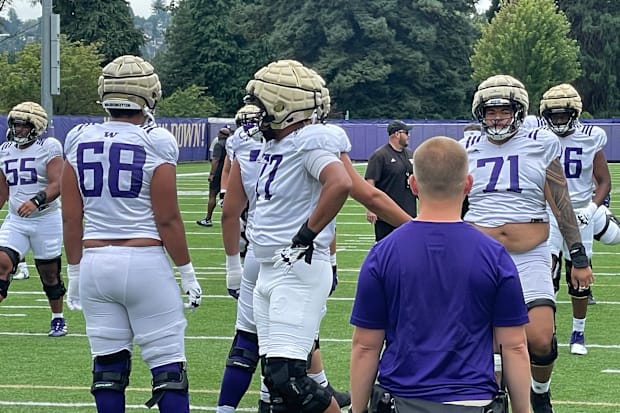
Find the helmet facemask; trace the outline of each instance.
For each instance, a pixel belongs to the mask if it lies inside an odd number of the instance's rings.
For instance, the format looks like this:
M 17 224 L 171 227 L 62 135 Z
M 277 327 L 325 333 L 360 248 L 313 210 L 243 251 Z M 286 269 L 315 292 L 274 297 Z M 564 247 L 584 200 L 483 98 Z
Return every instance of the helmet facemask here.
M 492 99 L 482 104 L 482 114 L 481 127 L 483 132 L 491 139 L 498 142 L 504 141 L 513 136 L 521 125 L 524 117 L 523 110 L 519 105 L 512 101 L 505 99 Z M 494 107 L 501 108 L 509 107 L 512 113 L 509 123 L 506 123 L 506 118 L 487 119 L 486 114 L 487 110 Z
M 546 121 L 550 130 L 561 136 L 565 136 L 573 132 L 577 126 L 579 116 L 581 115 L 582 107 L 581 97 L 575 88 L 569 84 L 562 84 L 552 87 L 544 93 L 540 103 L 540 114 Z M 564 114 L 562 121 L 553 121 L 553 117 Z
M 524 86 L 520 81 L 509 75 L 496 75 L 488 78 L 479 85 L 473 99 L 472 108 L 472 113 L 477 120 L 481 123 L 482 131 L 492 140 L 498 142 L 503 142 L 515 135 L 522 123 L 527 113 L 529 106 L 529 100 L 527 92 Z M 513 112 L 511 122 L 500 127 L 486 124 L 486 110 L 491 107 L 510 107 Z
M 551 130 L 558 135 L 563 136 L 568 134 L 574 131 L 576 127 L 578 117 L 577 112 L 573 109 L 548 109 L 544 111 L 542 115 L 546 121 L 549 128 Z M 564 122 L 556 121 L 552 120 L 558 115 L 566 115 L 562 117 L 568 119 Z

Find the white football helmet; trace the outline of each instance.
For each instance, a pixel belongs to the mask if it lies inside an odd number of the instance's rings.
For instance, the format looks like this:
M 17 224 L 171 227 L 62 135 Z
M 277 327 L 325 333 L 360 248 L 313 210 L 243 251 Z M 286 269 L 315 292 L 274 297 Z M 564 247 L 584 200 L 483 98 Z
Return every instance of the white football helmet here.
M 162 94 L 160 81 L 151 64 L 139 57 L 131 55 L 125 55 L 116 58 L 104 67 L 98 82 L 98 91 L 102 105 L 107 112 L 111 109 L 136 110 L 142 110 L 147 116 L 153 111 Z
M 549 129 L 559 135 L 564 135 L 575 130 L 578 119 L 582 111 L 582 101 L 580 95 L 572 85 L 568 84 L 561 84 L 550 88 L 544 93 L 540 105 L 540 114 L 547 122 Z M 552 121 L 553 114 L 568 114 L 568 122 L 560 124 Z
M 509 75 L 496 75 L 490 77 L 482 82 L 478 87 L 473 99 L 472 108 L 472 114 L 481 123 L 483 131 L 492 139 L 498 141 L 503 141 L 511 137 L 516 133 L 528 111 L 529 103 L 529 99 L 528 94 L 524 86 L 520 81 Z M 500 127 L 487 126 L 484 121 L 486 108 L 494 106 L 511 106 L 514 112 L 513 118 L 510 124 Z
M 258 106 L 251 104 L 246 104 L 238 110 L 235 116 L 235 121 L 237 125 L 243 127 L 244 132 L 250 137 L 258 141 L 261 141 L 263 137 L 258 125 L 260 121 L 260 118 L 263 112 Z
M 47 128 L 48 123 L 47 114 L 43 107 L 34 102 L 27 101 L 19 104 L 12 108 L 7 117 L 8 128 L 6 140 L 17 143 L 19 145 L 23 145 L 35 140 L 44 133 Z M 18 136 L 15 129 L 15 124 L 28 124 L 31 128 L 30 133 L 26 136 Z
M 312 118 L 313 114 L 322 103 L 321 91 L 322 87 L 314 72 L 294 60 L 278 60 L 258 70 L 246 86 L 247 95 L 245 99 L 246 103 L 254 104 L 262 109 L 263 113 L 261 117 L 259 126 L 264 132 L 270 130 L 281 130 L 293 124 Z

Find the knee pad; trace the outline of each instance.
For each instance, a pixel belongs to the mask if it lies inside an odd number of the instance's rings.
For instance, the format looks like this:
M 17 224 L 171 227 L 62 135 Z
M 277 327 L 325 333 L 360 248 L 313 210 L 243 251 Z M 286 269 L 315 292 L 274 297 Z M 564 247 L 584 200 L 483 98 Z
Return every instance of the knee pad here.
M 258 338 L 256 334 L 238 330 L 233 341 L 226 363 L 226 367 L 236 367 L 253 373 L 256 369 L 259 360 L 258 351 Z
M 580 298 L 586 298 L 590 295 L 591 291 L 590 287 L 584 290 L 580 290 L 576 289 L 572 286 L 571 281 L 572 262 L 568 260 L 565 260 L 566 274 L 566 280 L 568 287 L 568 293 L 571 297 Z M 590 262 L 591 265 L 591 259 Z
M 297 412 L 306 413 L 321 413 L 328 408 L 331 402 L 332 396 L 329 392 L 313 380 L 306 375 L 306 361 L 282 358 L 266 358 L 264 371 L 265 377 L 265 383 L 269 390 L 272 404 L 272 411 L 275 413 L 293 413 Z
M 92 394 L 102 390 L 110 390 L 119 392 L 123 392 L 129 383 L 129 377 L 131 370 L 131 354 L 127 349 L 122 351 L 108 355 L 95 357 L 93 373 L 93 383 L 90 390 Z
M 537 366 L 543 367 L 551 365 L 558 357 L 558 351 L 557 338 L 555 334 L 553 334 L 551 345 L 551 349 L 549 353 L 545 355 L 541 356 L 536 355 L 532 353 L 528 348 L 528 350 L 530 357 L 531 364 Z
M 144 404 L 149 408 L 150 408 L 159 402 L 163 397 L 166 391 L 178 391 L 187 393 L 189 388 L 187 375 L 184 363 L 175 363 L 178 367 L 178 371 L 174 372 L 167 371 L 165 372 L 159 373 L 153 376 L 152 385 L 152 397 Z
M 49 300 L 56 300 L 62 298 L 66 292 L 66 289 L 60 275 L 61 267 L 61 257 L 59 256 L 52 259 L 35 259 L 35 265 L 40 275 L 41 281 L 43 285 L 43 289 L 45 293 Z M 53 270 L 58 282 L 55 285 L 51 286 L 45 283 L 42 274 L 48 270 L 47 266 L 54 263 L 57 268 Z
M 557 294 L 560 288 L 560 284 L 562 265 L 562 252 L 560 252 L 559 255 L 552 254 L 552 276 L 554 291 Z
M 12 265 L 12 269 L 8 273 L 13 274 L 16 270 L 18 262 L 19 264 L 20 258 L 20 254 L 16 251 L 11 248 L 2 246 L 0 246 L 0 251 L 6 253 L 11 261 Z

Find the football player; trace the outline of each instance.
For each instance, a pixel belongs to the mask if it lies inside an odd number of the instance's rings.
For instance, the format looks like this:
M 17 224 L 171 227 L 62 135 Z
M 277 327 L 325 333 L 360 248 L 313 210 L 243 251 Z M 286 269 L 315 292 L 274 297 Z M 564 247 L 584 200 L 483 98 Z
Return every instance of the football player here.
M 469 206 L 464 219 L 499 241 L 507 248 L 518 268 L 530 322 L 526 328 L 531 363 L 532 383 L 531 400 L 534 413 L 548 413 L 553 411 L 549 392 L 552 369 L 558 355 L 554 321 L 555 301 L 547 242 L 549 227 L 546 205 L 548 201 L 556 218 L 562 235 L 569 248 L 572 263 L 571 284 L 575 290 L 585 291 L 594 280 L 569 196 L 562 166 L 559 160 L 561 153 L 560 141 L 549 131 L 544 129 L 527 130 L 521 126 L 529 105 L 527 91 L 521 82 L 509 75 L 496 75 L 484 80 L 478 87 L 473 99 L 472 112 L 481 124 L 483 134 L 461 140 L 468 154 L 469 166 L 474 182 L 468 198 Z
M 263 145 L 256 118 L 262 112 L 256 105 L 246 105 L 238 111 L 236 118 L 241 125 L 227 142 L 227 154 L 232 163 L 229 181 L 225 187 L 227 188 L 222 218 L 222 231 L 226 253 L 227 287 L 230 295 L 238 299 L 237 309 L 236 333 L 231 349 L 222 381 L 217 411 L 221 413 L 234 411 L 249 385 L 258 362 L 258 345 L 253 313 L 253 293 L 259 270 L 259 266 L 254 255 L 254 250 L 251 243 L 247 249 L 242 268 L 240 249 L 243 244 L 239 235 L 243 227 L 237 218 L 241 210 L 247 210 L 245 236 L 251 240 L 256 197 L 255 187 L 261 166 L 260 153 Z M 329 384 L 324 373 L 319 350 L 314 349 L 308 375 L 335 397 L 339 406 L 344 407 L 350 403 L 350 398 L 347 392 L 338 392 Z M 259 411 L 269 411 L 269 392 L 262 381 Z
M 151 64 L 136 56 L 124 55 L 106 65 L 99 79 L 98 92 L 103 106 L 110 116 L 110 120 L 104 123 L 78 125 L 67 134 L 65 145 L 66 159 L 62 177 L 63 217 L 69 276 L 69 302 L 72 309 L 83 309 L 89 341 L 94 362 L 92 392 L 99 412 L 125 412 L 125 390 L 129 381 L 133 343 L 141 347 L 141 356 L 152 372 L 152 398 L 145 404 L 150 407 L 157 404 L 161 413 L 189 412 L 188 382 L 184 344 L 186 321 L 183 311 L 184 307 L 168 255 L 180 273 L 182 290 L 189 298 L 188 308 L 194 309 L 201 304 L 201 292 L 188 251 L 184 227 L 177 200 L 176 167 L 179 152 L 176 140 L 172 134 L 154 123 L 153 111 L 161 95 L 161 84 Z
M 7 141 L 0 148 L 0 207 L 8 201 L 10 210 L 0 229 L 0 301 L 7 297 L 11 274 L 15 272 L 17 265 L 27 252 L 32 249 L 37 269 L 52 312 L 51 326 L 48 335 L 54 337 L 67 335 L 67 327 L 63 313 L 63 300 L 66 290 L 61 277 L 62 225 L 59 196 L 62 165 L 62 146 L 58 140 L 52 137 L 42 138 L 48 123 L 46 111 L 38 104 L 33 102 L 23 102 L 12 108 L 8 115 L 8 126 Z
M 582 240 L 586 254 L 591 263 L 594 232 L 594 215 L 607 197 L 611 188 L 611 179 L 606 158 L 603 150 L 607 142 L 607 136 L 601 127 L 580 124 L 579 119 L 582 109 L 582 100 L 575 88 L 567 83 L 552 87 L 544 93 L 540 105 L 540 115 L 545 119 L 548 129 L 558 137 L 562 149 L 560 160 L 563 167 L 573 208 L 576 213 Z M 570 353 L 580 355 L 587 354 L 584 332 L 590 288 L 579 290 L 571 285 L 572 261 L 566 258 L 565 267 L 568 292 L 571 297 L 573 316 L 573 326 L 570 342 Z M 550 233 L 548 241 L 552 256 L 552 269 L 555 290 L 559 289 L 559 272 L 554 269 L 559 268 L 560 250 L 564 257 L 570 257 L 567 245 L 564 241 L 554 217 L 550 215 Z

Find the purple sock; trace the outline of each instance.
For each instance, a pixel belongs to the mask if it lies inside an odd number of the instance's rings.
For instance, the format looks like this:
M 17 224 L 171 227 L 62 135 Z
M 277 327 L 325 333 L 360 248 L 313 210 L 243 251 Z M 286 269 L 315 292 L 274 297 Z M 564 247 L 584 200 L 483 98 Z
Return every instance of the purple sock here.
M 220 388 L 220 392 L 218 400 L 218 406 L 229 406 L 237 408 L 242 398 L 251 384 L 253 373 L 247 369 L 239 366 L 232 366 L 226 365 Z M 233 349 L 230 353 L 237 353 L 232 357 L 241 364 L 256 365 L 258 358 L 258 344 L 256 336 L 248 333 L 237 333 L 233 345 Z M 253 362 L 247 357 L 252 355 L 256 357 Z M 240 352 L 235 352 L 236 349 L 244 349 Z
M 93 393 L 98 413 L 125 413 L 125 396 L 124 392 L 112 390 L 98 390 Z M 99 364 L 95 357 L 94 368 L 95 371 L 117 372 L 123 374 L 128 374 L 128 361 L 124 360 L 118 361 L 111 364 Z
M 160 413 L 189 413 L 189 395 L 187 391 L 175 390 L 166 390 L 162 398 L 158 403 L 158 406 Z M 153 377 L 161 373 L 167 372 L 178 373 L 182 373 L 182 363 L 172 363 L 151 369 Z

